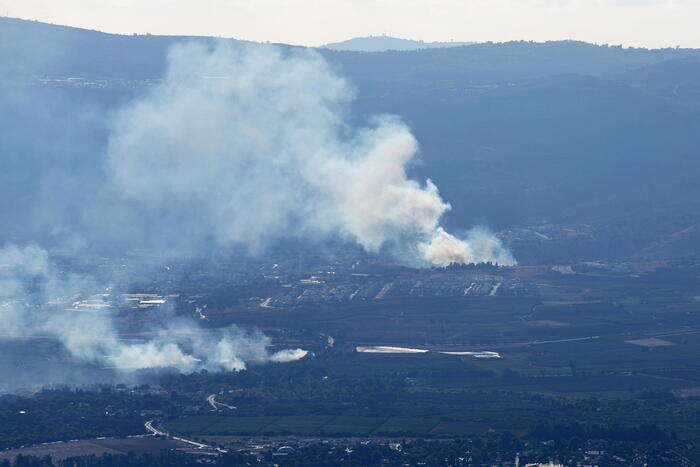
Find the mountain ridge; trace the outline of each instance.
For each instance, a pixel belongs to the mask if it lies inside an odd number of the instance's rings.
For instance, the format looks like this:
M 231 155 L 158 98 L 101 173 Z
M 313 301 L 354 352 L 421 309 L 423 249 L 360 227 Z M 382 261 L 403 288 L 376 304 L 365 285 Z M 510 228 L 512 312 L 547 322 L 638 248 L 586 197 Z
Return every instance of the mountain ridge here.
M 461 81 L 473 83 L 507 82 L 556 74 L 574 73 L 595 75 L 621 73 L 667 60 L 700 56 L 700 49 L 649 49 L 600 46 L 578 41 L 558 41 L 540 42 L 512 41 L 500 43 L 481 43 L 460 47 L 434 48 L 401 51 L 369 52 L 342 51 L 320 48 L 316 49 L 336 66 L 352 82 L 387 82 L 419 84 L 442 81 Z M 92 78 L 151 79 L 161 76 L 166 66 L 167 51 L 174 43 L 186 40 L 205 41 L 224 40 L 243 46 L 256 43 L 236 39 L 205 36 L 120 35 L 84 29 L 13 18 L 0 17 L 0 62 L 7 65 L 0 73 L 0 77 L 28 75 L 63 76 L 75 75 Z M 286 50 L 297 49 L 302 47 L 285 44 L 274 44 Z
M 629 49 L 569 41 L 534 43 L 521 41 L 463 47 L 367 53 L 316 49 L 355 87 L 357 98 L 349 110 L 351 122 L 364 122 L 376 114 L 396 114 L 411 127 L 421 145 L 420 162 L 410 168 L 410 176 L 417 180 L 433 179 L 452 208 L 444 219 L 455 233 L 480 223 L 498 230 L 550 226 L 558 240 L 523 246 L 515 255 L 524 262 L 557 261 L 567 258 L 595 259 L 596 255 L 629 255 L 665 242 L 665 237 L 698 223 L 700 162 L 696 155 L 700 120 L 700 49 Z M 14 170 L 0 171 L 5 198 L 0 207 L 0 219 L 7 227 L 4 237 L 23 239 L 41 222 L 51 223 L 66 207 L 53 205 L 52 193 L 60 190 L 78 206 L 84 195 L 100 184 L 99 158 L 104 156 L 109 113 L 148 89 L 151 80 L 160 78 L 166 66 L 167 49 L 180 40 L 214 40 L 206 37 L 122 36 L 0 18 L 0 62 L 8 64 L 0 73 L 0 130 L 3 162 Z M 700 246 L 700 237 L 690 235 L 674 247 L 653 249 L 666 256 Z M 585 236 L 566 233 L 584 224 Z
M 383 35 L 384 36 L 373 36 L 357 37 L 338 42 L 325 44 L 319 48 L 329 49 L 339 51 L 376 52 L 382 52 L 391 50 L 396 51 L 418 50 L 423 49 L 457 47 L 471 45 L 475 42 L 442 42 L 438 41 L 430 42 L 392 37 Z

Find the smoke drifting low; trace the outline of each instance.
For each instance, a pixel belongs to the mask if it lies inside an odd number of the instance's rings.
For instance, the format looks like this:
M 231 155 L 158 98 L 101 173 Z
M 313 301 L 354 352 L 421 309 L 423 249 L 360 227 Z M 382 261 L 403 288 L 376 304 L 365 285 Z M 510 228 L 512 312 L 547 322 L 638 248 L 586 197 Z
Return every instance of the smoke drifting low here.
M 172 332 L 164 331 L 158 339 L 142 344 L 116 345 L 106 349 L 112 353 L 108 355 L 117 369 L 124 371 L 149 368 L 172 367 L 184 372 L 189 372 L 205 369 L 209 371 L 238 371 L 245 370 L 247 364 L 273 362 L 283 363 L 300 359 L 306 356 L 308 352 L 301 349 L 286 349 L 271 354 L 267 349 L 271 339 L 259 332 L 248 333 L 234 328 L 225 331 L 222 337 L 212 339 L 211 336 L 199 334 L 197 329 L 184 324 Z
M 160 218 L 178 219 L 186 225 L 187 237 L 179 247 L 211 237 L 220 245 L 240 245 L 257 252 L 281 238 L 290 237 L 313 241 L 340 237 L 375 252 L 385 248 L 402 263 L 421 266 L 490 261 L 506 265 L 515 262 L 496 237 L 480 230 L 471 232 L 465 240 L 456 238 L 440 228 L 440 219 L 451 206 L 442 200 L 435 185 L 429 180 L 423 185 L 407 178 L 406 169 L 415 157 L 419 146 L 409 130 L 396 116 L 378 116 L 365 128 L 351 128 L 345 121 L 353 94 L 347 82 L 336 75 L 319 54 L 311 51 L 285 52 L 271 47 L 234 48 L 223 41 L 210 47 L 195 42 L 174 47 L 169 56 L 170 66 L 164 81 L 146 96 L 121 110 L 116 118 L 109 145 L 108 164 L 114 191 L 128 202 L 157 213 Z
M 0 310 L 3 318 L 0 322 L 0 335 L 9 336 L 47 335 L 57 338 L 72 356 L 79 361 L 108 364 L 121 371 L 166 367 L 188 372 L 204 369 L 211 371 L 238 371 L 246 369 L 246 363 L 285 362 L 303 358 L 307 352 L 300 349 L 285 350 L 275 353 L 269 353 L 270 339 L 259 332 L 247 332 L 234 328 L 221 332 L 215 337 L 204 333 L 190 320 L 176 320 L 147 342 L 129 343 L 120 340 L 111 320 L 107 315 L 99 312 L 79 312 L 64 309 L 75 297 L 90 294 L 109 300 L 112 288 L 99 285 L 88 278 L 74 274 L 62 274 L 51 265 L 47 253 L 39 247 L 31 246 L 22 248 L 11 245 L 0 250 Z

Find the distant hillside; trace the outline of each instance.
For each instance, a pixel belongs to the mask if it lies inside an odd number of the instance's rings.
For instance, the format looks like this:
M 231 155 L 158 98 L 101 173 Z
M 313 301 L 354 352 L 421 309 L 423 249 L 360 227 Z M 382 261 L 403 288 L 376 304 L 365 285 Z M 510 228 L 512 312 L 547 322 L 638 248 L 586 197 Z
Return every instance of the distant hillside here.
M 700 49 L 647 49 L 600 46 L 578 41 L 553 41 L 542 43 L 514 41 L 503 43 L 481 43 L 466 47 L 442 48 L 411 51 L 392 51 L 372 53 L 337 51 L 322 48 L 322 53 L 343 67 L 343 73 L 353 82 L 406 84 L 417 86 L 451 82 L 456 85 L 460 83 L 482 84 L 510 82 L 562 74 L 604 75 L 622 73 L 669 60 L 700 56 Z
M 391 50 L 398 51 L 403 51 L 464 46 L 473 44 L 473 42 L 428 42 L 397 38 L 386 36 L 370 36 L 366 37 L 355 38 L 340 42 L 327 44 L 321 47 L 323 48 L 341 51 L 372 52 L 382 52 Z
M 391 51 L 371 53 L 318 49 L 324 56 L 339 66 L 340 71 L 355 84 L 363 88 L 379 83 L 423 86 L 432 83 L 458 82 L 481 83 L 506 82 L 569 73 L 596 75 L 622 73 L 668 60 L 700 55 L 700 51 L 692 49 L 640 49 L 600 46 L 581 42 L 559 41 L 540 43 L 518 41 L 505 43 L 483 43 L 465 47 L 432 48 L 417 50 Z M 0 17 L 0 77 L 42 76 L 129 79 L 150 79 L 160 77 L 165 69 L 167 51 L 174 43 L 185 40 L 210 41 L 214 38 L 206 37 L 107 34 L 102 32 L 17 19 Z M 224 39 L 243 46 L 248 42 Z
M 95 78 L 140 79 L 156 78 L 162 75 L 168 50 L 174 43 L 185 40 L 211 40 L 211 38 L 203 37 L 109 34 L 97 31 L 4 17 L 0 17 L 0 77 L 34 76 L 40 75 L 66 77 L 71 76 Z M 240 44 L 245 42 L 226 39 Z
M 700 255 L 700 158 L 700 50 L 609 47 L 571 41 L 536 43 L 522 41 L 447 48 L 369 53 L 318 49 L 356 88 L 358 98 L 350 112 L 354 122 L 379 113 L 397 114 L 411 126 L 421 144 L 420 163 L 410 168 L 413 178 L 432 178 L 453 207 L 445 221 L 456 232 L 480 222 L 495 229 L 528 228 L 549 232 L 539 246 L 527 245 L 515 255 L 522 261 L 564 261 L 568 258 L 590 259 L 637 254 L 659 256 Z M 125 36 L 0 17 L 0 163 L 12 170 L 0 170 L 3 198 L 0 204 L 0 241 L 9 237 L 19 241 L 45 225 L 53 225 L 73 211 L 53 204 L 59 191 L 64 199 L 73 197 L 76 207 L 101 184 L 100 157 L 104 157 L 109 115 L 115 108 L 147 89 L 150 79 L 158 79 L 165 69 L 167 51 L 176 41 L 213 39 L 141 35 Z M 80 85 L 94 78 L 102 78 L 101 85 Z M 38 79 L 45 76 L 63 78 L 47 84 Z

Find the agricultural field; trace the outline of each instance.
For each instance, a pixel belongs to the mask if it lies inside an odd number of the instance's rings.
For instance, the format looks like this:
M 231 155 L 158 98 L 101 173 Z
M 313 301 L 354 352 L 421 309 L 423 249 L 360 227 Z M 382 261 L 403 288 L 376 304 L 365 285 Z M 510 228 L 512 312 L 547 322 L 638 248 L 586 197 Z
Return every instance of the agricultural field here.
M 158 452 L 165 449 L 181 449 L 187 446 L 183 443 L 173 440 L 145 436 L 143 437 L 121 438 L 105 438 L 47 443 L 37 446 L 0 451 L 0 461 L 5 460 L 12 461 L 18 456 L 32 456 L 42 458 L 49 455 L 54 462 L 73 457 L 86 456 L 100 456 L 104 454 L 123 454 L 132 453 L 137 455 L 152 452 Z

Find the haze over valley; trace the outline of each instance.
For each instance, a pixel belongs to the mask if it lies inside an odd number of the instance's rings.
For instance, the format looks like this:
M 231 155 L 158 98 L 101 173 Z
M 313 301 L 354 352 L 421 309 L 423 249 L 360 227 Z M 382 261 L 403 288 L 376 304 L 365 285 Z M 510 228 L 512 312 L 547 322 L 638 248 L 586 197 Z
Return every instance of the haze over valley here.
M 693 465 L 699 461 L 700 317 L 700 48 L 647 49 L 573 41 L 427 42 L 383 36 L 362 37 L 315 48 L 210 37 L 116 34 L 2 17 L 0 30 L 0 366 L 0 465 L 19 465 L 25 455 L 38 465 L 246 465 L 544 465 Z

